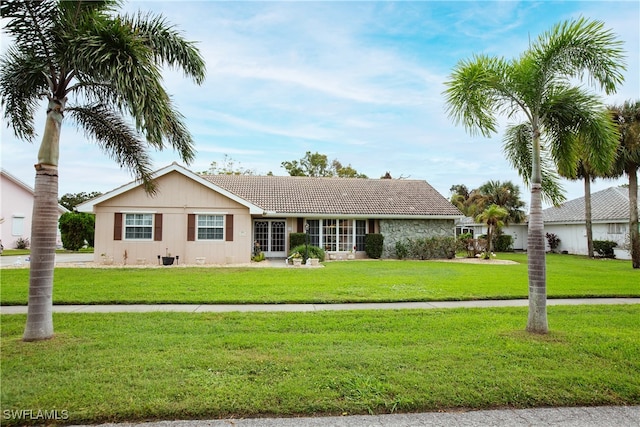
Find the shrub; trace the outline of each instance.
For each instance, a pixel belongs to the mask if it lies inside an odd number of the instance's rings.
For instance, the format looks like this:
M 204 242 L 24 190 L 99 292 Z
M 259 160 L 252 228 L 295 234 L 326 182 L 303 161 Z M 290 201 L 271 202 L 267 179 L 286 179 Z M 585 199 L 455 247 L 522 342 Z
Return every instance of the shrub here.
M 494 243 L 494 247 L 495 251 L 500 252 L 506 252 L 513 251 L 513 237 L 510 235 L 504 234 L 497 236 Z
M 615 257 L 614 253 L 613 248 L 617 246 L 617 242 L 606 240 L 594 240 L 593 243 L 594 250 L 601 256 L 607 258 L 613 258 Z
M 408 257 L 409 251 L 408 245 L 405 242 L 401 241 L 397 241 L 395 244 L 395 254 L 398 259 L 404 259 Z
M 430 238 L 407 239 L 403 241 L 396 242 L 396 255 L 399 259 L 410 258 L 423 260 L 428 259 L 440 259 L 445 258 L 450 259 L 454 257 L 457 250 L 461 248 L 461 244 L 459 240 L 453 237 L 432 237 Z
M 288 247 L 293 248 L 297 246 L 304 245 L 305 245 L 307 236 L 306 233 L 291 233 L 289 234 L 290 246 Z
M 546 233 L 546 238 L 551 251 L 552 252 L 556 252 L 557 248 L 558 248 L 561 241 L 559 237 L 556 234 L 552 233 Z
M 87 213 L 67 212 L 62 215 L 59 220 L 59 228 L 61 232 L 61 237 L 64 249 L 76 251 L 82 248 L 86 241 L 89 246 L 93 246 L 95 231 L 95 215 Z
M 365 241 L 364 239 L 365 247 L 365 252 L 369 258 L 378 259 L 382 256 L 384 244 L 384 235 L 377 233 L 371 233 L 365 235 Z
M 28 249 L 30 245 L 30 243 L 29 238 L 23 238 L 21 237 L 17 239 L 15 243 L 15 249 Z
M 302 255 L 304 264 L 306 261 L 305 257 L 307 249 L 308 249 L 309 258 L 318 258 L 321 263 L 325 260 L 325 253 L 324 249 L 316 246 L 309 245 L 307 246 L 304 244 L 293 247 L 290 251 L 288 256 L 290 256 L 296 253 L 296 252 Z

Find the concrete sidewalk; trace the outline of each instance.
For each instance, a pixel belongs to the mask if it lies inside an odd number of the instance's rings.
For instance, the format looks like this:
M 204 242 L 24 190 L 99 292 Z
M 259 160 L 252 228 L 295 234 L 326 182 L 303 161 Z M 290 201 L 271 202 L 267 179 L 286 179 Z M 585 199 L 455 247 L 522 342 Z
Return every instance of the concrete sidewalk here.
M 368 416 L 320 417 L 290 418 L 267 418 L 183 421 L 161 421 L 155 422 L 106 424 L 91 427 L 237 427 L 394 427 L 424 427 L 428 426 L 451 427 L 507 426 L 511 427 L 528 426 L 593 427 L 636 427 L 640 425 L 640 406 L 617 406 L 615 407 L 584 407 L 490 410 L 377 415 Z
M 325 304 L 130 304 L 102 305 L 55 305 L 52 310 L 57 313 L 80 313 L 149 312 L 190 312 L 194 313 L 215 312 L 303 312 L 326 311 L 355 310 L 387 310 L 420 309 L 471 308 L 504 307 L 522 307 L 528 305 L 528 300 L 523 299 L 515 300 L 438 301 L 428 302 L 365 303 Z M 547 306 L 570 305 L 607 305 L 640 304 L 640 298 L 583 298 L 579 299 L 547 299 Z M 0 314 L 26 314 L 27 306 L 1 306 Z

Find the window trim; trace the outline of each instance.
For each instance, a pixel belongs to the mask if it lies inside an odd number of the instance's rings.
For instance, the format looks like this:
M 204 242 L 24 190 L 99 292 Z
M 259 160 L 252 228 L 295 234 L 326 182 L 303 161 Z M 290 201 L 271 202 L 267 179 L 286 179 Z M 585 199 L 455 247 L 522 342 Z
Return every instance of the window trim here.
M 216 212 L 201 212 L 199 213 L 194 213 L 195 217 L 195 241 L 212 242 L 222 242 L 226 241 L 227 231 L 227 215 L 222 213 Z M 220 238 L 200 238 L 199 233 L 199 229 L 219 229 L 223 232 Z M 221 218 L 221 225 L 219 226 L 210 227 L 200 226 L 199 221 L 201 217 L 208 217 Z
M 155 237 L 156 223 L 156 216 L 155 212 L 139 212 L 141 211 L 133 212 L 121 212 L 123 216 L 122 221 L 122 240 L 131 241 L 142 241 L 146 242 L 155 240 L 154 235 Z M 127 219 L 129 215 L 147 215 L 151 217 L 151 224 L 142 226 L 138 225 L 127 225 Z M 127 237 L 127 228 L 131 227 L 150 228 L 150 237 L 139 238 L 131 237 Z

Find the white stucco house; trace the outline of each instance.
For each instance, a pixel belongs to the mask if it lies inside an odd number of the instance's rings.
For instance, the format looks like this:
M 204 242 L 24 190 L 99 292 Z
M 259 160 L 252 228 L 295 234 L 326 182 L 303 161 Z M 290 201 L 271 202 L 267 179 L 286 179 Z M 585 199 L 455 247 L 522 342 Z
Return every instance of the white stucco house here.
M 629 230 L 629 192 L 627 187 L 611 187 L 591 194 L 592 214 L 592 234 L 594 240 L 604 240 L 615 241 L 619 247 L 624 246 Z M 584 196 L 566 202 L 559 206 L 543 210 L 543 217 L 545 228 L 545 233 L 555 233 L 560 239 L 558 250 L 574 254 L 588 254 L 586 236 L 585 203 Z M 625 257 L 624 251 L 617 251 L 616 256 L 620 258 Z
M 34 192 L 33 188 L 8 172 L 3 169 L 0 172 L 0 195 L 1 205 L 0 224 L 0 238 L 5 249 L 15 248 L 18 239 L 30 239 L 32 224 L 38 218 L 32 218 L 32 213 L 34 197 Z M 58 216 L 69 211 L 59 204 L 58 209 Z M 56 241 L 58 247 L 62 246 L 59 230 Z
M 629 232 L 629 193 L 627 187 L 611 187 L 591 194 L 592 212 L 592 232 L 594 240 L 604 240 L 615 241 L 619 248 L 616 252 L 616 258 L 628 259 L 629 255 L 627 251 L 623 249 Z M 543 217 L 545 233 L 552 233 L 558 236 L 560 240 L 558 251 L 565 251 L 571 254 L 588 255 L 586 232 L 585 209 L 585 198 L 581 197 L 566 202 L 556 207 L 551 207 L 543 210 Z M 524 224 L 512 224 L 503 228 L 503 232 L 514 236 L 514 250 L 527 250 L 527 223 Z M 459 234 L 470 231 L 475 235 L 486 234 L 486 225 L 475 223 L 472 218 L 467 217 L 456 223 L 456 232 Z

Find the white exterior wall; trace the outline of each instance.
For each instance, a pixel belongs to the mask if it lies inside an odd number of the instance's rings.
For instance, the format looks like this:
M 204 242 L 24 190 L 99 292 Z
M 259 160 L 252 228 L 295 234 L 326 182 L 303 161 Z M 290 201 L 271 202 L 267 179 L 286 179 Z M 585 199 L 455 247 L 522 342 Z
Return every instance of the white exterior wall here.
M 560 243 L 557 251 L 566 251 L 571 254 L 588 255 L 586 232 L 586 224 L 545 224 L 544 229 L 545 233 L 552 233 L 557 235 L 560 239 Z M 621 247 L 625 242 L 625 237 L 628 232 L 628 223 L 621 223 L 620 226 L 622 233 L 618 234 L 609 234 L 609 223 L 592 223 L 592 230 L 593 240 L 607 240 L 614 241 Z
M 113 258 L 114 264 L 123 264 L 125 250 L 127 254 L 127 264 L 158 264 L 158 255 L 163 256 L 168 252 L 173 256 L 179 256 L 179 264 L 197 264 L 197 258 L 204 258 L 205 264 L 233 264 L 250 262 L 252 247 L 252 222 L 248 208 L 176 172 L 158 178 L 158 194 L 154 197 L 148 196 L 140 186 L 96 205 L 96 230 L 94 260 L 98 263 L 102 262 L 102 254 Z M 135 213 L 162 214 L 162 240 L 114 240 L 114 213 Z M 233 215 L 233 241 L 219 240 L 187 241 L 187 228 L 188 214 L 198 214 Z

